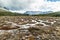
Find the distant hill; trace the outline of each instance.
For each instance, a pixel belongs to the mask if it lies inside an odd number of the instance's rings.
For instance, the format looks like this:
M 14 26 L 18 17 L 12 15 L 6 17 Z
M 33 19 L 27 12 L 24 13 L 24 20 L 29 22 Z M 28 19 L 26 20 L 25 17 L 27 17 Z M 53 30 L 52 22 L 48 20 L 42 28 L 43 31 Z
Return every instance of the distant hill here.
M 60 18 L 60 12 L 54 12 L 52 13 L 47 14 L 45 15 L 52 16 L 58 17 L 59 16 Z
M 3 8 L 0 8 L 0 16 L 22 16 L 20 15 L 24 16 L 29 14 L 25 14 L 15 13 L 11 12 Z
M 28 15 L 35 16 L 49 16 L 60 17 L 60 12 L 54 12 L 50 11 L 46 12 L 34 11 L 28 11 L 23 14 L 19 13 L 15 13 L 11 12 L 5 8 L 1 8 L 0 6 L 0 16 L 30 16 Z
M 51 16 L 56 17 L 60 17 L 60 12 L 54 12 L 45 14 L 41 14 L 37 15 L 39 14 L 36 15 L 32 15 L 35 16 Z
M 43 14 L 52 13 L 52 11 L 44 11 L 46 12 L 40 11 L 27 11 L 23 14 L 35 15 Z
M 0 12 L 9 12 L 9 11 L 3 8 L 0 8 Z

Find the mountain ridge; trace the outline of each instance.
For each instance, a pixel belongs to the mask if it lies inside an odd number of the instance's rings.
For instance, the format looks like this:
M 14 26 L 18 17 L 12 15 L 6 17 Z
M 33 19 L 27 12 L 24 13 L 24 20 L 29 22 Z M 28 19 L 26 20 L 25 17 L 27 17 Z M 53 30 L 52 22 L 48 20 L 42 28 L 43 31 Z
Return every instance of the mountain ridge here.
M 39 14 L 43 14 L 52 13 L 52 11 L 44 11 L 46 12 L 40 11 L 27 11 L 23 14 L 35 15 Z
M 24 14 L 12 12 L 3 8 L 0 8 L 0 16 L 20 16 L 23 15 L 21 16 L 26 15 L 28 14 Z
M 2 8 L 0 8 L 0 16 L 29 16 L 30 14 L 28 13 L 30 13 L 34 14 L 32 13 L 36 14 L 31 16 L 57 16 L 55 17 L 60 16 L 60 11 L 58 12 L 54 12 L 50 11 L 46 12 L 34 11 L 29 11 L 24 13 L 24 14 L 12 12 L 6 9 Z M 42 14 L 41 15 L 41 13 L 42 13 Z

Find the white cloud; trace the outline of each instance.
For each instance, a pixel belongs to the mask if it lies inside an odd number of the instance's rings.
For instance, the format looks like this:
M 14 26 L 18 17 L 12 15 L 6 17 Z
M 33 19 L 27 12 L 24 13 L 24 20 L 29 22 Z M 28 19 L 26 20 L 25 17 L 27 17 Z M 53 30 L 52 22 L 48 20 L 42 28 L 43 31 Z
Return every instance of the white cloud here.
M 21 13 L 22 14 L 26 12 L 27 11 L 16 11 L 8 10 L 12 12 Z
M 49 9 L 52 9 L 54 11 L 60 11 L 60 2 L 47 2 L 47 6 L 51 8 Z
M 0 0 L 1 5 L 6 7 L 12 10 L 18 10 L 19 11 L 20 9 L 21 13 L 23 11 L 51 11 L 49 10 L 56 11 L 60 11 L 60 2 L 59 1 L 57 2 L 47 2 L 47 0 Z

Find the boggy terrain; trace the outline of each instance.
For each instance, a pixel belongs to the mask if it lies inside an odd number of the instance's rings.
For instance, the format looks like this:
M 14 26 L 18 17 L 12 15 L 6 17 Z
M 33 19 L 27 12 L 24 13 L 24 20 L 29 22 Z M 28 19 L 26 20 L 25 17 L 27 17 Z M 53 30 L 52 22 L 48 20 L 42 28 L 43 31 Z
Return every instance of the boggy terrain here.
M 0 40 L 60 40 L 60 17 L 49 17 L 35 16 L 0 16 Z

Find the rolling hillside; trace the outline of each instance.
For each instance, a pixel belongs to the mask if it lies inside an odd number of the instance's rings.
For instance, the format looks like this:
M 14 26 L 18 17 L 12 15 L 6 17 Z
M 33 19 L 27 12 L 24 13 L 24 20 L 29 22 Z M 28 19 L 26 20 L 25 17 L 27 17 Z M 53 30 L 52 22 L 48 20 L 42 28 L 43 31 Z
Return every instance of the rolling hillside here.
M 32 15 L 35 16 L 49 16 L 56 17 L 60 17 L 60 12 L 54 12 L 50 13 L 44 14 Z
M 0 16 L 29 16 L 29 14 L 27 14 L 15 13 L 9 11 L 3 8 L 0 8 Z M 34 15 L 31 16 L 49 16 L 60 17 L 60 12 L 50 12 L 52 13 L 41 14 L 43 13 L 37 14 L 37 13 Z
M 60 18 L 60 12 L 56 12 L 47 14 L 49 16 L 53 16 L 58 17 L 59 16 Z
M 26 15 L 28 14 L 24 14 L 14 13 L 2 8 L 0 8 L 0 16 L 17 16 Z

